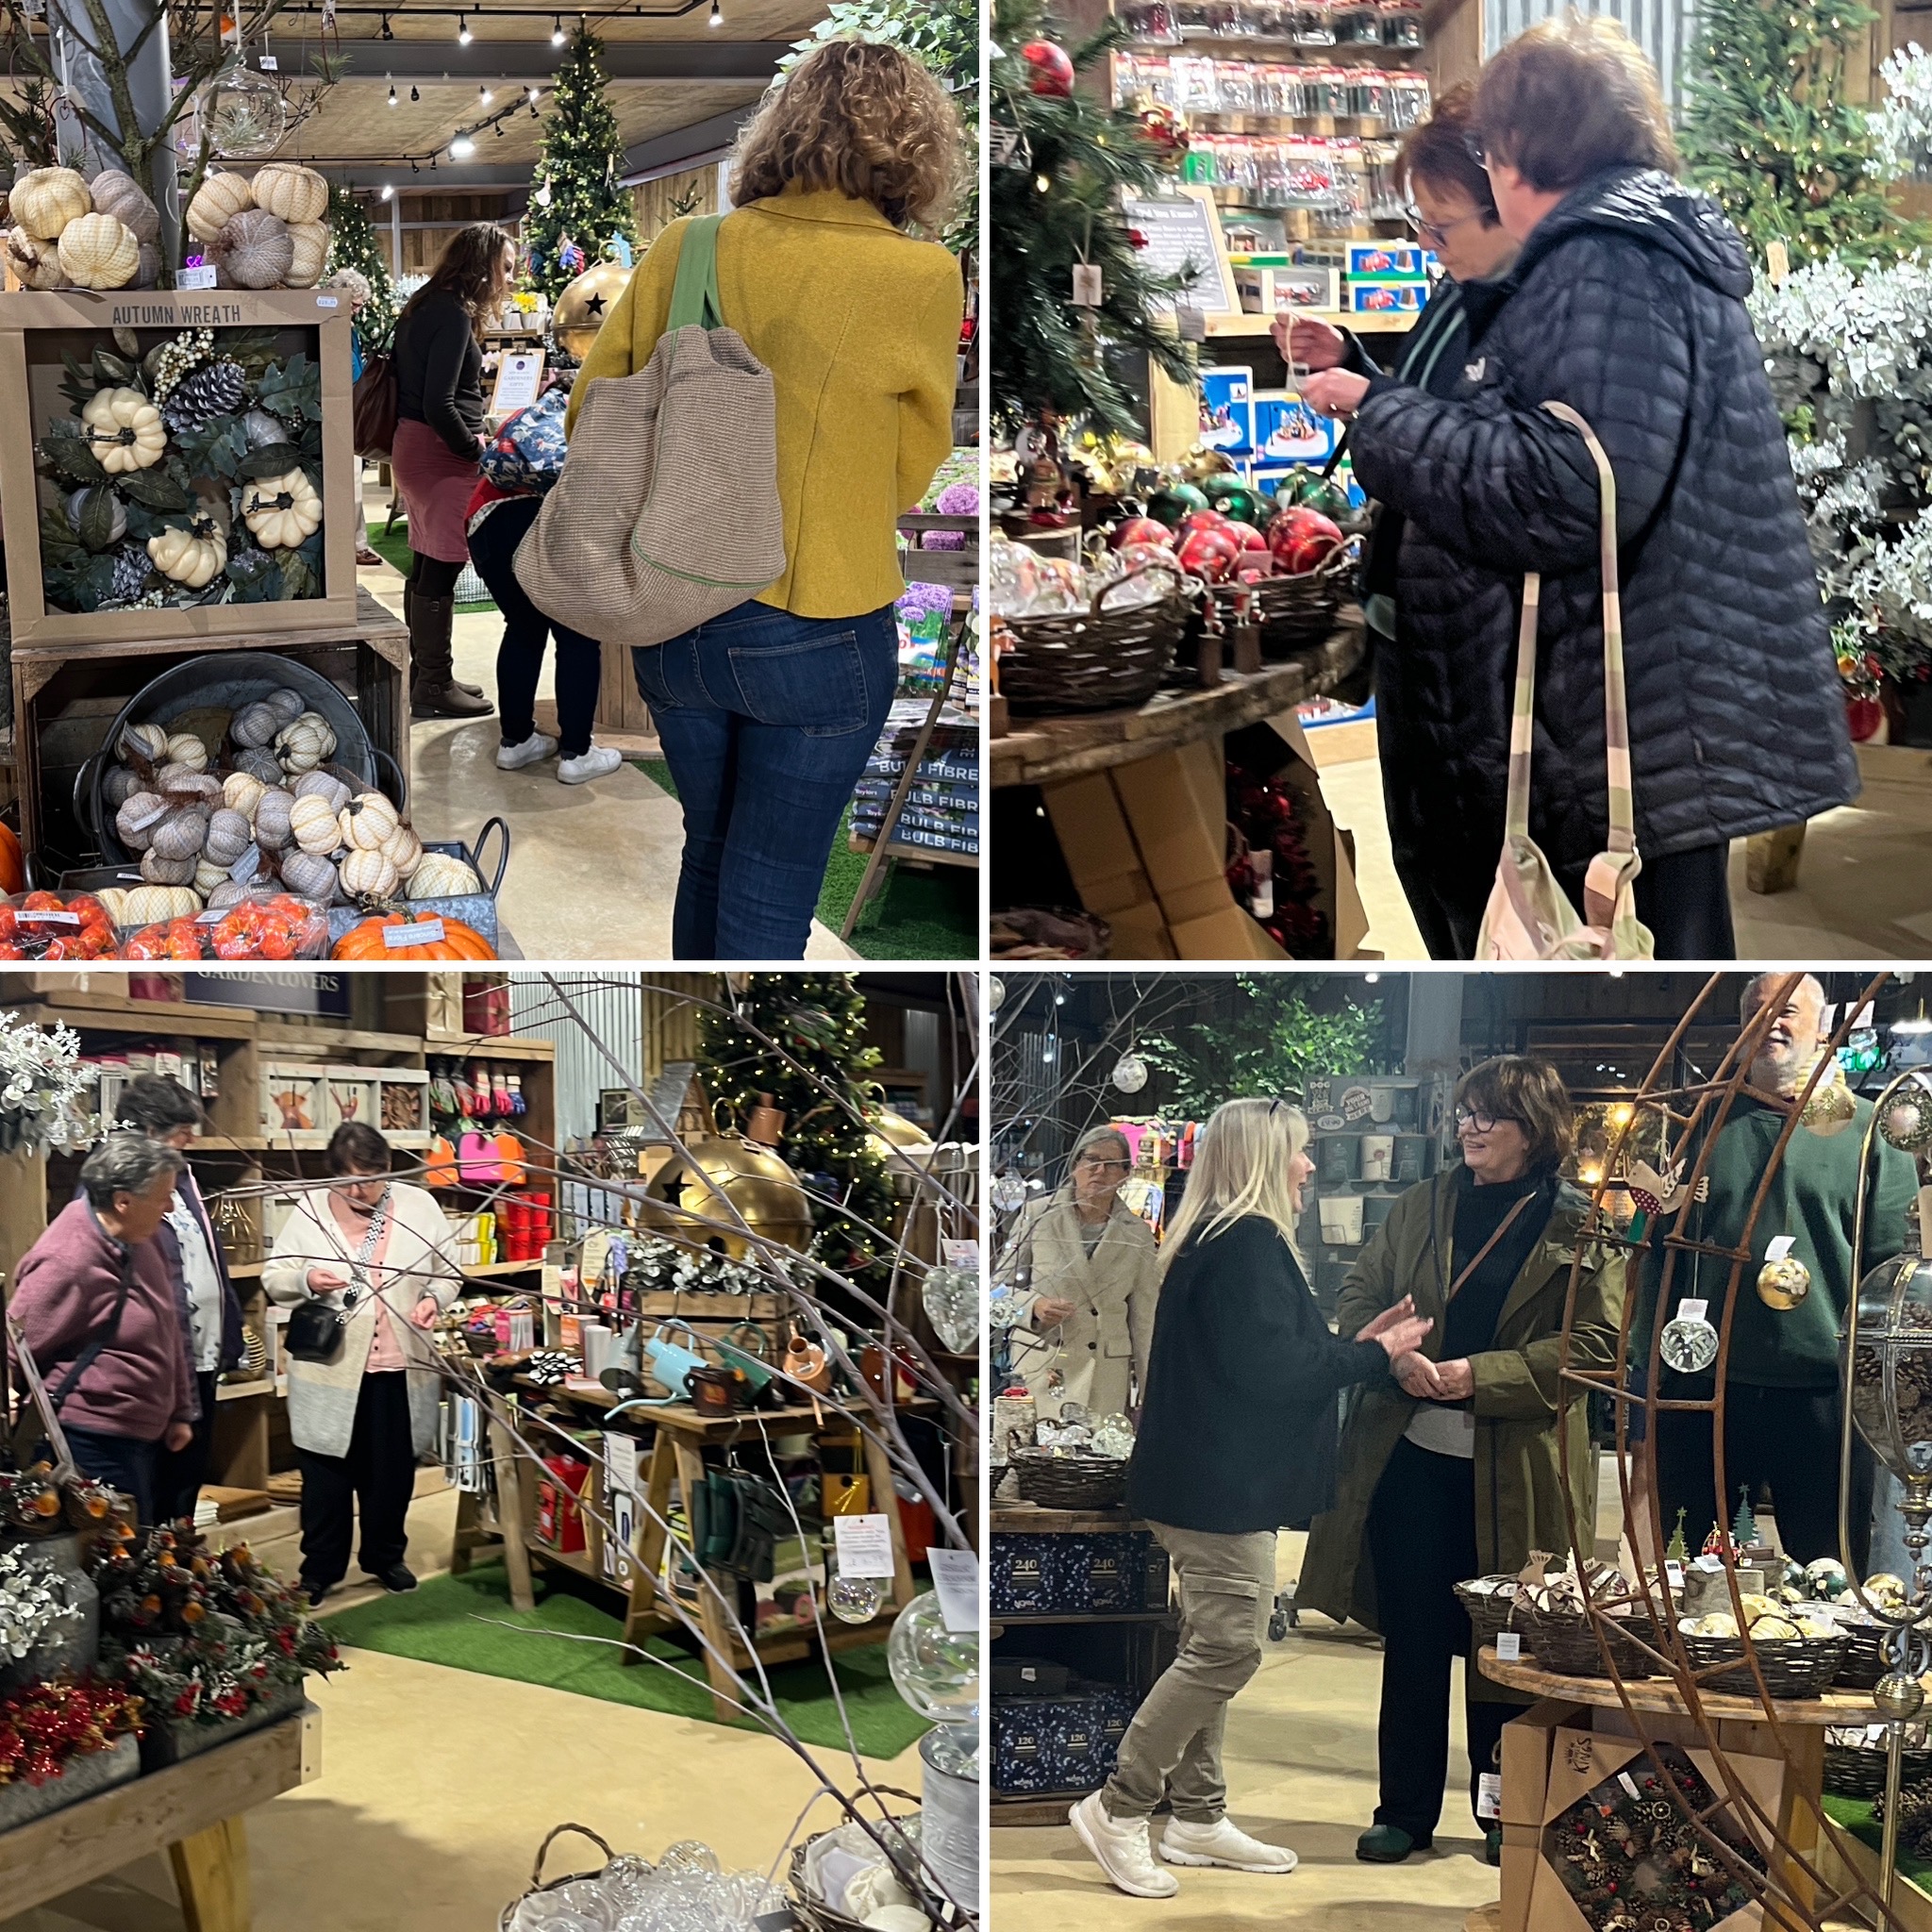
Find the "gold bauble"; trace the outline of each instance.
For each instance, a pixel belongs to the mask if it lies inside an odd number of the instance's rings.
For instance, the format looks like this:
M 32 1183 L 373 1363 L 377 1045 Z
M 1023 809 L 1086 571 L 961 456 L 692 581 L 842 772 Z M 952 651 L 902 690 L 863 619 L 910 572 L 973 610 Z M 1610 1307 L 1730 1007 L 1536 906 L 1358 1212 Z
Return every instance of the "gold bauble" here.
M 1856 1101 L 1846 1082 L 1841 1069 L 1834 1065 L 1820 1081 L 1800 1109 L 1799 1120 L 1804 1127 L 1822 1138 L 1833 1138 L 1851 1124 L 1856 1116 Z
M 559 295 L 554 308 L 553 331 L 558 346 L 580 361 L 587 356 L 603 325 L 626 286 L 632 272 L 612 261 L 598 263 L 572 281 Z
M 868 1139 L 869 1149 L 893 1169 L 908 1168 L 923 1173 L 935 1146 L 929 1135 L 915 1123 L 888 1108 L 881 1107 L 867 1116 L 871 1129 Z
M 1757 1277 L 1757 1290 L 1760 1300 L 1769 1307 L 1781 1312 L 1792 1310 L 1807 1298 L 1811 1282 L 1807 1267 L 1794 1257 L 1788 1256 L 1783 1258 L 1764 1263 Z
M 1211 475 L 1234 473 L 1238 467 L 1233 460 L 1222 452 L 1197 444 L 1184 454 L 1177 465 L 1184 480 L 1197 484 Z
M 639 1215 L 648 1228 L 683 1243 L 741 1260 L 753 1257 L 757 1249 L 739 1229 L 738 1217 L 758 1236 L 804 1252 L 814 1234 L 808 1203 L 796 1174 L 776 1154 L 735 1135 L 699 1135 L 685 1141 L 690 1155 L 676 1157 L 652 1179 Z

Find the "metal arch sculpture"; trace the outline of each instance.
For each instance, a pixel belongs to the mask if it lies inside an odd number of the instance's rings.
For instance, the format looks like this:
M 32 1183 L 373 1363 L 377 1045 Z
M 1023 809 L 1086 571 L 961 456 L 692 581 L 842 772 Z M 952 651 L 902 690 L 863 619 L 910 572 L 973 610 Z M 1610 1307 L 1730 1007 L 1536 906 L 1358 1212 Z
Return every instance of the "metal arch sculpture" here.
M 1824 1053 L 1790 1103 L 1748 1087 L 1749 1071 L 1784 1002 L 1805 974 L 1771 975 L 1770 994 L 1733 1041 L 1712 1077 L 1678 1087 L 1671 1074 L 1686 1033 L 1723 984 L 1724 974 L 1712 974 L 1664 1043 L 1612 1139 L 1569 1280 L 1559 1351 L 1558 1388 L 1579 1401 L 1598 1392 L 1611 1400 L 1624 1523 L 1633 1522 L 1629 1420 L 1641 1410 L 1645 1422 L 1641 1450 L 1648 1495 L 1657 1498 L 1657 1423 L 1665 1412 L 1704 1413 L 1711 1417 L 1715 1498 L 1728 1495 L 1724 1452 L 1724 1387 L 1734 1313 L 1758 1216 L 1790 1141 L 1861 1007 L 1874 997 L 1889 976 L 1879 973 L 1846 1008 Z M 1671 1777 L 1608 1635 L 1608 1599 L 1579 1571 L 1587 1616 L 1629 1728 L 1703 1846 L 1760 1904 L 1764 1926 L 1821 1932 L 1825 1921 L 1854 1909 L 1896 1932 L 1904 1929 L 1890 1905 L 1890 1858 L 1879 1889 L 1861 1881 L 1833 1892 L 1813 1856 L 1793 1840 L 1790 1810 L 1772 1816 L 1738 1773 L 1719 1733 L 1724 1718 L 1707 1707 L 1708 1678 L 1738 1669 L 1736 1659 L 1698 1667 L 1685 1646 L 1668 1574 L 1665 1527 L 1653 1502 L 1649 1525 L 1653 1551 L 1634 1549 L 1637 1594 L 1652 1641 L 1629 1634 L 1629 1619 L 1616 1619 L 1620 1642 L 1632 1644 L 1673 1689 L 1714 1772 L 1712 1805 L 1697 1811 Z M 1661 1111 L 1674 1144 L 1695 1146 L 1683 1198 L 1694 1200 L 1720 1133 L 1740 1095 L 1789 1110 L 1733 1249 L 1690 1239 L 1674 1227 L 1635 1241 L 1618 1232 L 1604 1199 L 1641 1120 Z M 1728 1264 L 1710 1398 L 1662 1398 L 1658 1393 L 1661 1341 L 1679 1258 L 1690 1253 Z M 1660 1245 L 1663 1257 L 1647 1336 L 1632 1336 L 1636 1296 L 1626 1293 L 1612 1362 L 1595 1365 L 1580 1354 L 1574 1326 L 1585 1257 L 1591 1245 L 1636 1256 Z M 1761 1658 L 1746 1629 L 1734 1553 L 1726 1545 L 1724 1571 L 1763 1724 L 1785 1762 L 1785 1791 L 1802 1793 L 1808 1843 L 1830 1842 L 1846 1871 L 1856 1873 L 1849 1836 L 1828 1817 L 1807 1783 L 1790 1723 L 1767 1686 Z M 1574 1553 L 1589 1554 L 1573 1499 L 1567 1430 L 1557 1430 L 1566 1524 Z M 1765 1871 L 1757 1871 L 1712 1824 L 1725 1811 L 1741 1824 L 1764 1856 Z M 1848 1413 L 1840 1460 L 1850 1457 Z

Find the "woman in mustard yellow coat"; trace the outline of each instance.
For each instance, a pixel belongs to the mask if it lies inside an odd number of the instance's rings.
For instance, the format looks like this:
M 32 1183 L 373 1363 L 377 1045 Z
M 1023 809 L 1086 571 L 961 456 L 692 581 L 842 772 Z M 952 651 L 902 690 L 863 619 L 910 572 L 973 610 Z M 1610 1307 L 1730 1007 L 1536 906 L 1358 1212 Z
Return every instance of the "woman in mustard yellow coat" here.
M 785 521 L 786 573 L 757 597 L 665 643 L 634 651 L 638 687 L 650 708 L 683 808 L 686 840 L 674 917 L 674 954 L 680 958 L 802 958 L 830 849 L 846 805 L 881 732 L 896 684 L 897 517 L 918 503 L 949 449 L 963 294 L 959 265 L 942 246 L 915 237 L 941 225 L 961 175 L 959 126 L 946 92 L 918 61 L 890 46 L 838 40 L 811 51 L 760 108 L 740 140 L 730 181 L 735 208 L 717 230 L 717 275 L 724 319 L 774 375 L 776 397 L 778 487 Z M 599 335 L 571 398 L 572 427 L 591 381 L 641 370 L 665 329 L 685 223 L 675 221 L 654 242 Z

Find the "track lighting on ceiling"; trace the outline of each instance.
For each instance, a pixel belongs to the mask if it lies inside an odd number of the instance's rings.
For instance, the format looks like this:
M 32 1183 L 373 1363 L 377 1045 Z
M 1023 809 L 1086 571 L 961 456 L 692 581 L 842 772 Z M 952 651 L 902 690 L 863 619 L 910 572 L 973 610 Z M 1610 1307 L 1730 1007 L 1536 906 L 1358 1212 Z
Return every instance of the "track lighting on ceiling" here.
M 540 89 L 533 85 L 528 89 L 528 100 L 533 108 L 540 98 Z
M 492 99 L 492 94 L 486 85 L 479 85 L 478 92 L 479 105 L 486 108 L 490 105 Z
M 419 89 L 416 85 L 412 84 L 409 94 L 412 104 L 420 102 L 421 97 Z
M 387 100 L 389 108 L 395 108 L 398 105 L 398 96 L 391 78 L 390 78 Z
M 468 27 L 466 15 L 460 13 L 458 36 L 458 43 L 464 46 L 471 44 L 474 37 Z
M 451 158 L 458 160 L 466 159 L 475 155 L 475 142 L 468 134 L 459 134 L 453 139 L 450 147 Z
M 392 185 L 385 183 L 380 191 L 380 200 L 385 203 L 390 202 L 393 197 L 394 191 Z
M 714 29 L 723 25 L 724 20 L 720 0 L 712 0 L 708 25 Z
M 565 36 L 560 22 L 560 15 L 553 15 L 553 30 L 549 42 L 554 48 L 561 48 L 565 43 Z
M 382 17 L 380 37 L 385 41 L 393 41 L 395 37 L 391 23 L 390 16 L 385 12 Z

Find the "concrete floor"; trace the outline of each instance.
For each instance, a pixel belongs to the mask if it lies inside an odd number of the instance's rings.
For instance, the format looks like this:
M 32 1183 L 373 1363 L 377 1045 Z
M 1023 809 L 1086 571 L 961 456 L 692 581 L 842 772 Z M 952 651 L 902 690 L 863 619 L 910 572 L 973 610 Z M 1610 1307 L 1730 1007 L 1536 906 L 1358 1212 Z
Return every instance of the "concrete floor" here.
M 493 715 L 475 721 L 424 721 L 412 725 L 412 820 L 426 835 L 473 841 L 489 819 L 501 814 L 511 828 L 510 863 L 498 899 L 502 919 L 525 958 L 668 959 L 671 956 L 671 915 L 682 844 L 682 816 L 677 802 L 628 761 L 608 778 L 572 788 L 558 781 L 554 760 L 508 774 L 497 769 L 498 724 Z M 489 612 L 459 614 L 455 621 L 456 674 L 492 694 L 501 620 Z M 387 562 L 359 572 L 360 583 L 401 616 L 403 578 Z M 807 958 L 842 959 L 861 957 L 815 921 Z M 539 714 L 554 724 L 552 658 L 548 653 L 540 685 Z M 637 755 L 657 756 L 654 741 L 619 747 Z M 370 501 L 372 518 L 387 508 Z
M 710 1844 L 727 1867 L 771 1867 L 812 1792 L 813 1779 L 790 1750 L 766 1739 L 706 1724 L 360 1650 L 348 1653 L 350 1669 L 309 1690 L 323 1714 L 321 1779 L 248 1814 L 255 1926 L 275 1932 L 491 1932 L 504 1906 L 525 1890 L 536 1849 L 552 1826 L 569 1820 L 594 1828 L 617 1848 L 657 1857 L 671 1842 L 693 1837 Z M 165 1859 L 157 1856 L 4 1924 L 8 1932 L 187 1932 Z M 446 1567 L 455 1493 L 438 1489 L 421 1496 L 410 1514 L 410 1565 L 425 1576 Z M 915 1746 L 891 1761 L 866 1760 L 867 1776 L 917 1792 L 921 1769 Z M 596 1863 L 594 1847 L 568 1839 L 558 1844 L 551 1875 Z M 293 1571 L 293 1542 L 272 1536 L 255 1541 L 257 1551 L 283 1574 Z M 356 1574 L 329 1607 L 354 1603 L 376 1589 Z M 820 1804 L 807 1829 L 836 1823 L 830 1804 Z M 830 1776 L 841 1778 L 833 1754 L 819 1752 Z
M 1748 890 L 1743 841 L 1733 844 L 1730 876 L 1738 957 L 1742 959 L 1856 960 L 1924 958 L 1932 949 L 1932 753 L 1900 747 L 1869 747 L 1857 752 L 1865 788 L 1858 802 L 1810 821 L 1797 885 L 1782 894 L 1763 895 Z M 1332 757 L 1327 745 L 1351 755 L 1374 739 L 1341 739 L 1356 727 L 1341 724 L 1310 733 L 1330 812 L 1355 835 L 1358 886 L 1370 924 L 1367 946 L 1391 961 L 1427 957 L 1392 865 L 1383 808 L 1379 761 L 1373 756 Z

